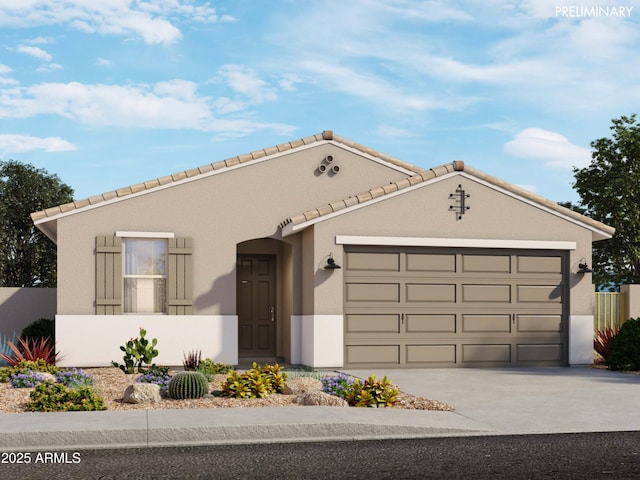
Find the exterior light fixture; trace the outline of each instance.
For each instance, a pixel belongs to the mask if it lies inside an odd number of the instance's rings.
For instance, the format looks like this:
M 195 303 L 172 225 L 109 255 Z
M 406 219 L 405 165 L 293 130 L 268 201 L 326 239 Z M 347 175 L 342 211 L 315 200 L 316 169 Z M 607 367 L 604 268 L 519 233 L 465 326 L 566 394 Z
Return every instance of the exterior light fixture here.
M 342 267 L 335 263 L 335 261 L 332 256 L 332 254 L 331 253 L 327 259 L 327 263 L 324 268 L 324 269 L 329 270 L 342 269 L 340 268 Z
M 578 265 L 578 269 L 577 273 L 579 274 L 592 273 L 593 271 L 588 265 L 585 258 L 583 257 Z

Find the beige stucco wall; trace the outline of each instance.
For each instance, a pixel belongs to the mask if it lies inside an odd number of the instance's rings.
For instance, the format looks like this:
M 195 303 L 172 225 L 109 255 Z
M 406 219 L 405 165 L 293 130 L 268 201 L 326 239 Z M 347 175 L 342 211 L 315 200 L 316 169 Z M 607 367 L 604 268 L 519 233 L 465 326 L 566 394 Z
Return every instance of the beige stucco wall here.
M 459 175 L 454 176 L 377 203 L 371 203 L 348 214 L 337 216 L 315 224 L 314 262 L 317 266 L 331 251 L 338 264 L 343 264 L 343 248 L 335 243 L 336 235 L 481 239 L 512 240 L 556 241 L 576 242 L 577 248 L 569 254 L 570 286 L 569 308 L 572 315 L 592 315 L 593 287 L 590 274 L 575 274 L 579 262 L 583 256 L 591 266 L 591 231 L 525 202 L 491 188 L 475 180 Z M 334 270 L 328 279 L 317 282 L 314 292 L 313 308 L 316 314 L 341 314 L 343 307 L 343 270 Z M 468 203 L 470 208 L 459 221 L 449 208 L 452 202 L 448 197 L 460 183 L 469 195 Z M 317 278 L 321 279 L 324 272 L 317 271 Z
M 95 287 L 95 261 L 94 252 L 96 235 L 110 235 L 118 231 L 172 231 L 179 237 L 193 238 L 194 298 L 194 314 L 234 314 L 236 310 L 235 279 L 236 245 L 247 240 L 281 235 L 277 225 L 286 218 L 311 208 L 405 177 L 404 173 L 330 143 L 320 143 L 309 148 L 259 162 L 250 162 L 238 168 L 222 171 L 218 174 L 136 197 L 132 196 L 115 203 L 105 205 L 58 219 L 58 314 L 90 315 L 94 313 Z M 325 156 L 333 154 L 335 164 L 341 167 L 338 175 L 318 174 L 317 167 Z M 301 313 L 304 294 L 291 298 L 291 314 Z M 292 259 L 304 255 L 294 239 L 286 239 L 293 245 L 289 254 Z M 292 284 L 306 281 L 295 271 L 288 281 Z

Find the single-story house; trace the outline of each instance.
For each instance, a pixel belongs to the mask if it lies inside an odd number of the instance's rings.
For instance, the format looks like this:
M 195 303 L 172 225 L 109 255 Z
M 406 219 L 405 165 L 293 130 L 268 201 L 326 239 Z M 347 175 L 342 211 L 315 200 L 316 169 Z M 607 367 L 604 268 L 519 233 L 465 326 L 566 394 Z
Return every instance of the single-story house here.
M 145 327 L 148 338 L 158 338 L 158 364 L 181 365 L 184 353 L 201 349 L 203 357 L 230 364 L 273 359 L 316 368 L 353 367 L 563 366 L 591 364 L 593 357 L 593 284 L 583 264 L 591 264 L 592 242 L 610 238 L 614 229 L 457 161 L 425 170 L 326 131 L 322 133 L 31 214 L 35 225 L 57 244 L 58 262 L 56 337 L 64 366 L 103 366 L 122 357 L 119 347 Z

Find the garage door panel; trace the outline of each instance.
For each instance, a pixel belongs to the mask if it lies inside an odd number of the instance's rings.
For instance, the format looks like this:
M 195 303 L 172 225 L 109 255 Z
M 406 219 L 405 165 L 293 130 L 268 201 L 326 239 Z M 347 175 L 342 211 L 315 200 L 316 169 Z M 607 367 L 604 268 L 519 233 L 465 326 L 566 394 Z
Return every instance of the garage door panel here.
M 533 256 L 521 256 L 523 255 L 517 257 L 517 269 L 518 273 L 555 273 L 559 274 L 562 273 L 562 258 L 557 256 L 553 257 Z
M 508 314 L 486 314 L 482 315 L 462 315 L 462 331 L 466 333 L 469 332 L 505 332 L 507 333 L 511 331 L 511 316 Z
M 383 364 L 396 365 L 400 363 L 400 345 L 348 345 L 346 348 L 346 363 L 351 365 L 362 364 Z
M 510 303 L 511 299 L 511 285 L 485 285 L 463 284 L 462 287 L 462 302 L 485 302 Z
M 365 272 L 372 271 L 399 272 L 400 268 L 400 254 L 396 253 L 353 253 L 346 253 L 346 267 L 350 270 Z
M 346 328 L 346 333 L 400 333 L 400 315 L 386 314 L 350 314 L 345 316 Z
M 456 329 L 456 314 L 405 314 L 406 328 L 406 332 L 409 334 L 432 333 L 455 333 Z
M 456 255 L 434 254 L 414 254 L 408 253 L 406 256 L 407 265 L 406 270 L 409 272 L 450 272 L 452 273 L 456 271 Z
M 482 345 L 462 344 L 462 361 L 466 363 L 507 363 L 511 362 L 511 344 L 491 345 Z
M 347 283 L 346 288 L 346 302 L 399 302 L 400 298 L 400 285 L 397 283 Z
M 523 332 L 553 332 L 562 333 L 562 317 L 560 314 L 554 315 L 526 315 L 518 314 L 517 319 L 518 331 Z
M 436 363 L 443 364 L 455 364 L 456 360 L 456 344 L 445 345 L 439 344 L 437 345 L 406 345 L 406 364 L 413 364 Z
M 516 289 L 517 291 L 517 301 L 523 303 L 531 302 L 550 303 L 561 303 L 562 299 L 562 290 L 561 286 L 555 285 L 517 285 Z
M 510 273 L 511 269 L 511 256 L 505 255 L 462 255 L 462 272 L 487 273 Z
M 345 362 L 347 366 L 376 368 L 386 366 L 423 368 L 428 367 L 552 366 L 567 365 L 566 289 L 567 254 L 560 252 L 492 249 L 397 247 L 345 247 L 345 256 L 360 254 L 347 260 L 344 272 L 345 330 Z
M 442 302 L 455 303 L 456 299 L 456 284 L 411 283 L 406 283 L 406 298 L 407 302 Z
M 559 344 L 517 344 L 517 362 L 562 362 L 564 354 L 564 350 L 563 345 Z

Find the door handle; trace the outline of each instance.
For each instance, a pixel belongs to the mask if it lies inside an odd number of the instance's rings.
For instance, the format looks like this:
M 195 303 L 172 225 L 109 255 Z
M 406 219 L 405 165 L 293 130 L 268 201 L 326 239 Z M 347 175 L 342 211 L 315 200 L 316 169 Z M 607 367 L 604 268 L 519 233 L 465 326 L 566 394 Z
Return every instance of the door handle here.
M 272 322 L 275 322 L 275 307 L 272 306 L 270 310 L 270 317 Z

